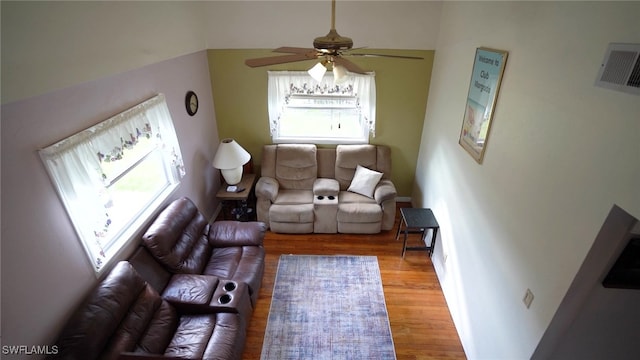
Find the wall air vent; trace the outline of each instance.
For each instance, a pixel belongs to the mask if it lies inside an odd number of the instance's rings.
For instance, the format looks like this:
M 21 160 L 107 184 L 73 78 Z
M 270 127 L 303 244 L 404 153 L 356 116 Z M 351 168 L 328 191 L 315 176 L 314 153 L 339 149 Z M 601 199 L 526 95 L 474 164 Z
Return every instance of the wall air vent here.
M 596 86 L 633 94 L 640 95 L 640 44 L 610 43 L 598 73 L 596 82 Z

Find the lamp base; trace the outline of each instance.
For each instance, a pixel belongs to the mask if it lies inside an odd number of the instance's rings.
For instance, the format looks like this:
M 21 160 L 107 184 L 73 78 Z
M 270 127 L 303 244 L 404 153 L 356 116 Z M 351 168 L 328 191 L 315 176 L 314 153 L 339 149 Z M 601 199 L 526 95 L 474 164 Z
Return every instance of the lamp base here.
M 243 171 L 243 167 L 241 166 L 233 169 L 221 169 L 221 172 L 223 177 L 225 181 L 228 185 L 235 185 L 241 182 L 242 178 Z

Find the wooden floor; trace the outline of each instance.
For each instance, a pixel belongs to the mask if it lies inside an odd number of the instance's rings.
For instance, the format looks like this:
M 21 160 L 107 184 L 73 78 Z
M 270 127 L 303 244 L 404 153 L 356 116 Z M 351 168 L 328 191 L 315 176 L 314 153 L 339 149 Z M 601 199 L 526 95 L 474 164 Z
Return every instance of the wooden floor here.
M 399 218 L 398 210 L 394 230 L 374 235 L 351 235 L 339 234 L 335 235 L 309 234 L 291 235 L 268 232 L 265 238 L 266 260 L 265 273 L 257 304 L 249 326 L 243 359 L 252 360 L 260 358 L 263 339 L 270 307 L 272 292 L 279 258 L 281 254 L 301 254 L 324 255 L 342 254 L 353 255 L 374 255 L 378 257 L 388 313 L 398 360 L 409 359 L 466 359 L 465 355 L 449 312 L 431 261 L 424 251 L 407 252 L 403 260 L 401 256 L 402 240 L 394 240 Z M 397 205 L 409 207 L 406 203 Z M 416 242 L 418 235 L 413 235 Z

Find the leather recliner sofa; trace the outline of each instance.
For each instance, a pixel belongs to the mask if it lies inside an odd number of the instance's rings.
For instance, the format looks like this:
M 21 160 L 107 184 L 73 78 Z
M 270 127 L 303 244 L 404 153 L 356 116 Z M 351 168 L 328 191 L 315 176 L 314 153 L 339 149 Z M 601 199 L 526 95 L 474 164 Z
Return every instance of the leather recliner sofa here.
M 190 199 L 183 197 L 172 202 L 160 213 L 142 237 L 142 243 L 159 263 L 172 274 L 197 274 L 210 275 L 248 284 L 252 304 L 256 303 L 264 272 L 265 256 L 263 244 L 266 228 L 263 222 L 216 221 L 210 224 Z
M 50 359 L 119 359 L 160 358 L 218 359 L 241 359 L 247 327 L 262 281 L 265 254 L 263 244 L 266 226 L 260 222 L 221 221 L 209 224 L 190 199 L 182 198 L 171 203 L 157 217 L 143 236 L 142 244 L 127 261 L 120 262 L 90 294 L 64 327 L 56 343 L 59 352 Z
M 379 145 L 339 145 L 334 148 L 319 148 L 313 144 L 279 144 L 263 146 L 261 169 L 261 176 L 255 187 L 257 202 L 257 219 L 268 225 L 273 232 L 286 233 L 357 233 L 370 234 L 393 229 L 396 210 L 396 189 L 391 179 L 391 152 L 389 146 Z M 368 186 L 368 191 L 355 191 L 353 186 L 360 172 L 378 175 Z
M 129 262 L 121 260 L 77 310 L 66 325 L 56 343 L 58 352 L 48 359 L 83 360 L 100 359 L 147 358 L 156 359 L 165 357 L 172 358 L 205 359 L 241 359 L 246 333 L 240 313 L 209 311 L 183 303 L 172 303 L 161 297 L 155 289 L 145 281 Z

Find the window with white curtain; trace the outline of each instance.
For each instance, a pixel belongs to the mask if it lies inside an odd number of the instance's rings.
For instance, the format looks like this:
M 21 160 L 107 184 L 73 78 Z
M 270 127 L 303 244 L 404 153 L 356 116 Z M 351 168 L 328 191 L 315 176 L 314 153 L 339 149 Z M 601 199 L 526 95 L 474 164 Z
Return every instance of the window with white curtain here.
M 179 145 L 171 117 L 164 95 L 160 94 L 132 108 L 110 118 L 92 127 L 39 151 L 40 156 L 75 228 L 81 242 L 96 272 L 100 271 L 137 232 L 178 185 L 185 172 Z
M 375 137 L 376 96 L 375 73 L 361 75 L 350 73 L 347 79 L 338 84 L 334 83 L 333 74 L 327 72 L 321 83 L 316 82 L 306 71 L 268 71 L 268 97 L 269 125 L 273 143 L 301 142 L 325 144 L 356 143 L 369 143 L 369 136 Z

